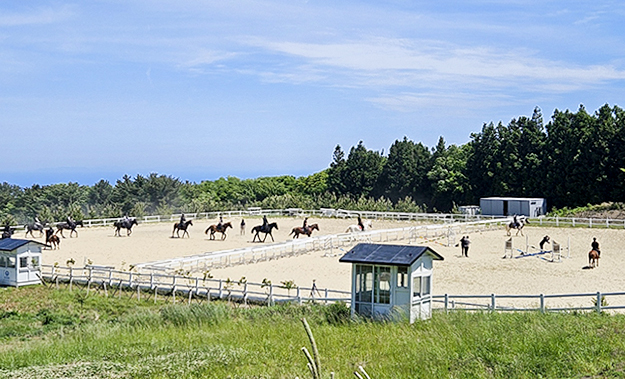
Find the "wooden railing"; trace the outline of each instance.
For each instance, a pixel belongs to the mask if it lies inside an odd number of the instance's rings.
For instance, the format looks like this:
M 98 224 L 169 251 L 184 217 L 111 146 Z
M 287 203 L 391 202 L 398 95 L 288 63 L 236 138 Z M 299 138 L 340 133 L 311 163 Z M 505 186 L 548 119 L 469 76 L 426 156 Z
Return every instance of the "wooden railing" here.
M 115 296 L 130 291 L 134 292 L 139 300 L 143 296 L 153 296 L 155 300 L 160 296 L 171 296 L 175 302 L 177 297 L 185 299 L 201 298 L 210 301 L 216 299 L 228 299 L 261 303 L 270 305 L 280 302 L 294 302 L 301 303 L 311 301 L 324 303 L 341 301 L 350 303 L 351 299 L 351 292 L 298 286 L 293 283 L 274 284 L 269 282 L 259 283 L 251 283 L 242 278 L 237 281 L 208 278 L 203 278 L 151 273 L 147 274 L 130 271 L 119 271 L 110 267 L 98 266 L 87 266 L 79 268 L 42 265 L 42 278 L 47 282 L 57 286 L 61 283 L 67 284 L 71 288 L 78 285 L 85 287 L 87 291 L 96 290 Z

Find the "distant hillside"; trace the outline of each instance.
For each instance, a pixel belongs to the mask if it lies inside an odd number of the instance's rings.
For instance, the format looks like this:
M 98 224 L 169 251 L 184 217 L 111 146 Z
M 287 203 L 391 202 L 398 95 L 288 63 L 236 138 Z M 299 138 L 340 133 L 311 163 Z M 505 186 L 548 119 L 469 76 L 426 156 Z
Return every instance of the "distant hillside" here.
M 617 219 L 625 219 L 625 203 L 619 202 L 607 202 L 596 205 L 588 205 L 583 207 L 569 208 L 566 207 L 550 212 L 550 215 L 554 216 L 569 217 L 592 218 L 599 218 L 606 219 L 604 218 Z

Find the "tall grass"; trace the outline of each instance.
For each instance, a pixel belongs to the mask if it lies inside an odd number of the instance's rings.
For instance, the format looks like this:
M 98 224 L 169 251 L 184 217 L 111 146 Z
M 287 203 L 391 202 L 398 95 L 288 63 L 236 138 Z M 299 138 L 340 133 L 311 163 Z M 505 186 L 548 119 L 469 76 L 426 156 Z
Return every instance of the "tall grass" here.
M 16 325 L 25 325 L 23 330 L 16 328 L 14 334 L 0 336 L 0 378 L 121 378 L 279 378 L 310 377 L 301 348 L 308 345 L 308 339 L 300 320 L 304 316 L 309 321 L 319 349 L 324 375 L 334 370 L 337 378 L 349 378 L 361 364 L 374 378 L 416 378 L 464 377 L 479 378 L 592 377 L 625 377 L 625 317 L 621 315 L 599 315 L 592 313 L 546 314 L 534 313 L 436 313 L 432 319 L 410 325 L 405 322 L 377 322 L 348 319 L 345 306 L 324 307 L 319 305 L 236 308 L 226 303 L 166 305 L 127 299 L 107 299 L 90 296 L 80 307 L 74 297 L 54 290 L 37 290 L 44 306 L 39 308 L 28 299 L 27 291 L 20 289 L 20 299 L 0 294 L 0 299 L 13 304 L 14 310 L 4 309 L 6 318 L 0 318 L 0 327 L 9 318 Z M 45 319 L 55 328 L 43 328 Z M 53 316 L 62 311 L 68 318 Z M 39 314 L 45 307 L 47 316 Z M 25 308 L 19 308 L 23 298 Z

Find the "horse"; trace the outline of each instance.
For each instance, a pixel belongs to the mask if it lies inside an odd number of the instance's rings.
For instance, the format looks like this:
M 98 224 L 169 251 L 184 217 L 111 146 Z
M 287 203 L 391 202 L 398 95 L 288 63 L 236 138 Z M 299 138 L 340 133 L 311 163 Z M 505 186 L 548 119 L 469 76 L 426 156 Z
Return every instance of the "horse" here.
M 136 218 L 128 218 L 126 219 L 119 220 L 114 222 L 113 225 L 116 229 L 115 232 L 115 236 L 121 236 L 120 231 L 121 227 L 127 229 L 127 236 L 131 236 L 132 230 L 133 225 L 138 225 Z
M 39 237 L 43 236 L 44 229 L 44 225 L 39 222 L 35 222 L 33 223 L 26 224 L 25 223 L 24 228 L 26 231 L 25 236 L 26 238 L 30 232 L 31 237 L 35 238 L 33 234 L 33 231 L 39 231 Z
M 15 228 L 9 227 L 11 226 L 7 224 L 4 228 L 0 237 L 0 239 L 4 239 L 11 238 L 15 231 Z
M 57 230 L 55 233 L 56 234 L 60 232 L 62 237 L 65 238 L 63 234 L 63 230 L 65 229 L 70 230 L 70 237 L 71 239 L 73 233 L 76 233 L 76 237 L 78 237 L 78 234 L 76 230 L 77 226 L 79 226 L 84 227 L 82 219 L 81 221 L 71 222 L 72 223 L 65 222 L 61 222 L 56 224 Z
M 361 229 L 360 225 L 356 224 L 350 225 L 345 232 L 346 233 L 353 233 L 357 232 L 366 231 L 370 229 L 372 229 L 372 222 L 371 220 L 367 220 L 367 221 L 363 223 L 365 229 Z
M 51 227 L 45 231 L 46 237 L 46 244 L 50 245 L 51 248 L 54 249 L 60 248 L 60 238 L 55 234 L 53 229 Z
M 189 227 L 187 226 L 193 226 L 192 220 L 188 220 L 183 223 L 175 223 L 173 228 L 172 235 L 172 239 L 174 236 L 174 232 L 176 232 L 177 237 L 180 238 L 179 233 L 180 230 L 183 230 L 183 235 L 182 237 L 183 239 L 185 234 L 190 238 L 187 228 Z
M 311 235 L 313 230 L 319 230 L 318 224 L 315 224 L 317 223 L 309 225 L 306 229 L 305 231 L 303 227 L 297 227 L 293 228 L 291 232 L 290 231 L 289 236 L 292 234 L 294 239 L 299 237 L 300 234 L 304 234 L 308 236 L 309 238 Z
M 529 220 L 526 216 L 522 215 L 517 217 L 518 222 L 517 226 L 514 222 L 507 223 L 505 227 L 506 227 L 506 232 L 508 236 L 511 236 L 511 229 L 517 229 L 517 231 L 516 235 L 517 237 L 520 231 L 522 237 L 524 235 L 523 234 L 522 230 L 525 224 L 530 224 Z
M 220 225 L 222 226 L 216 225 L 211 225 L 205 230 L 205 234 L 208 234 L 210 230 L 210 233 L 209 240 L 215 240 L 215 233 L 219 231 L 222 235 L 221 240 L 225 240 L 226 238 L 226 232 L 227 228 L 232 228 L 232 226 L 231 222 L 227 222 Z
M 272 230 L 274 229 L 279 230 L 276 222 L 272 222 L 274 223 L 269 223 L 266 228 L 263 228 L 263 225 L 259 225 L 252 228 L 250 232 L 255 233 L 252 243 L 253 241 L 254 243 L 257 237 L 258 237 L 259 242 L 264 242 L 265 242 L 267 235 L 271 236 L 273 242 L 276 242 L 275 241 L 272 235 Z M 259 235 L 260 232 L 265 233 L 264 239 L 261 241 Z
M 598 251 L 593 249 L 593 250 L 590 251 L 588 255 L 589 257 L 589 267 L 591 268 L 598 267 L 598 266 L 600 255 Z

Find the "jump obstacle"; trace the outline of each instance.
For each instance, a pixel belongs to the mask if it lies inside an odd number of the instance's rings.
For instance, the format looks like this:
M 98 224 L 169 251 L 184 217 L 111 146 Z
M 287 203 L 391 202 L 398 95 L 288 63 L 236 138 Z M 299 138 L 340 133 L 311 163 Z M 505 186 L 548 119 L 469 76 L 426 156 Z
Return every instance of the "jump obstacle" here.
M 570 258 L 570 237 L 567 238 L 567 243 L 566 247 L 562 247 L 561 244 L 554 240 L 551 242 L 552 246 L 552 250 L 544 250 L 538 249 L 534 246 L 529 244 L 529 238 L 526 234 L 525 246 L 525 250 L 513 247 L 513 239 L 511 238 L 505 241 L 504 252 L 504 256 L 501 258 L 521 258 L 534 256 L 549 262 L 562 262 L 563 255 L 561 251 L 566 250 L 567 255 L 563 258 Z M 551 259 L 546 259 L 543 255 L 551 253 Z M 517 256 L 514 256 L 514 252 L 516 250 L 521 254 Z M 537 250 L 539 251 L 530 252 L 530 248 Z

